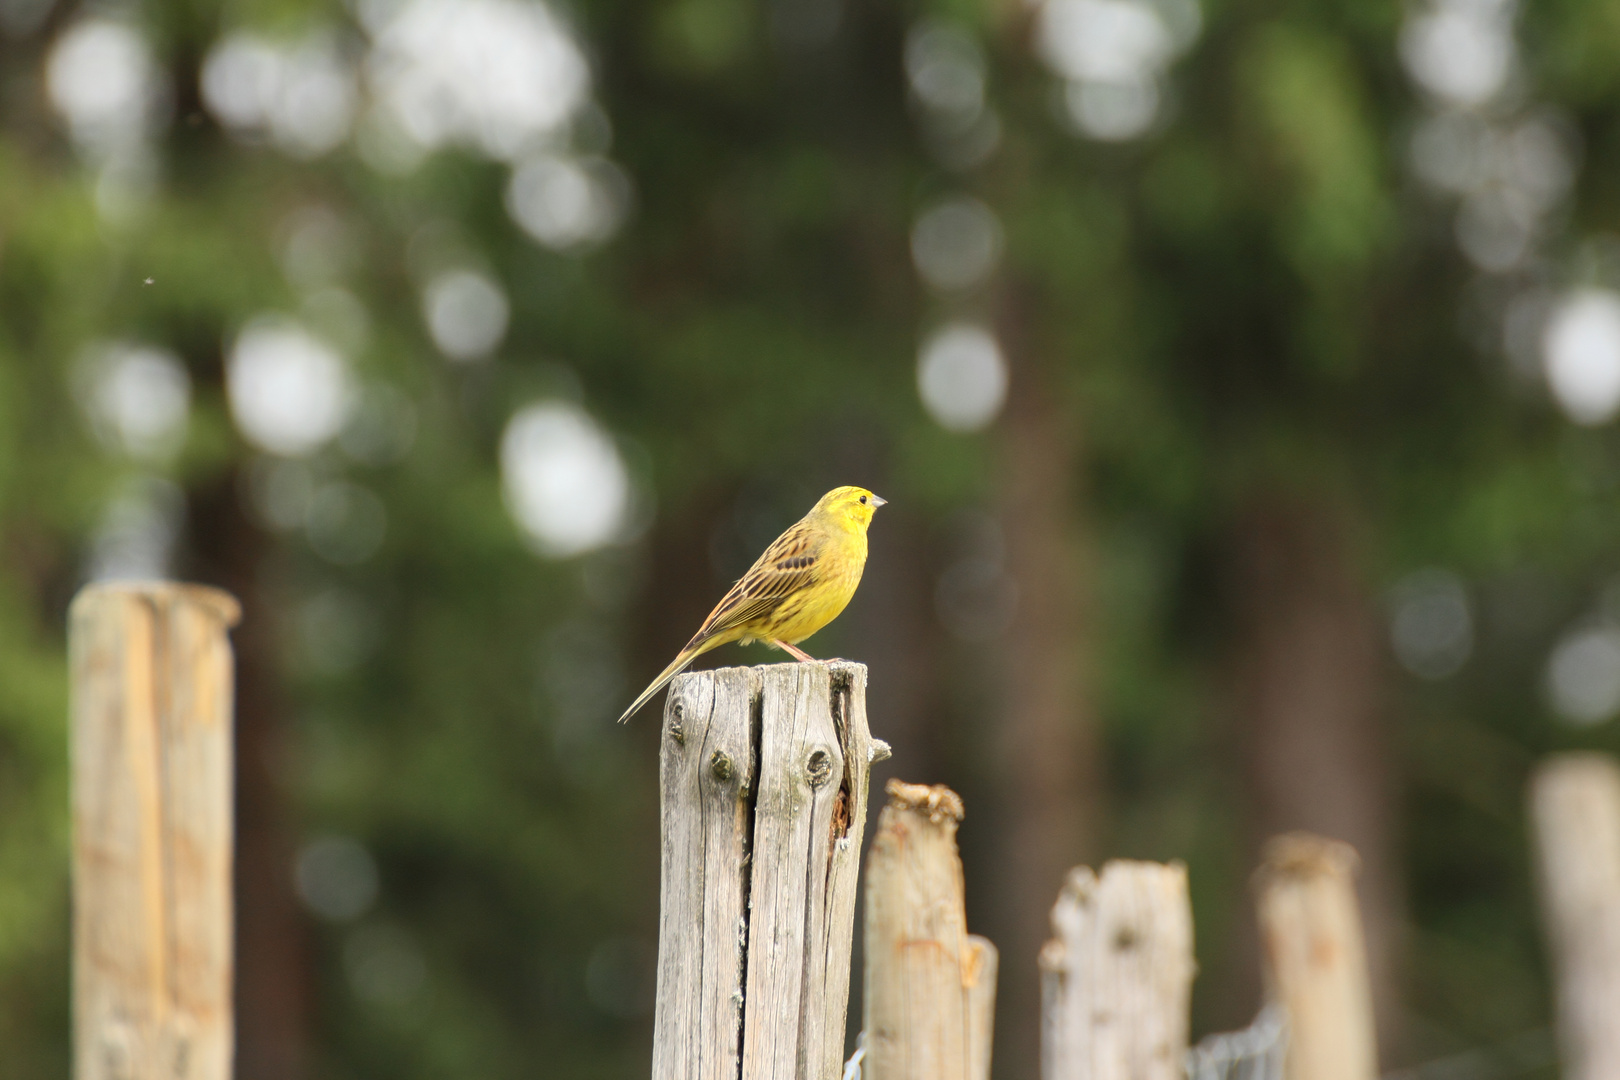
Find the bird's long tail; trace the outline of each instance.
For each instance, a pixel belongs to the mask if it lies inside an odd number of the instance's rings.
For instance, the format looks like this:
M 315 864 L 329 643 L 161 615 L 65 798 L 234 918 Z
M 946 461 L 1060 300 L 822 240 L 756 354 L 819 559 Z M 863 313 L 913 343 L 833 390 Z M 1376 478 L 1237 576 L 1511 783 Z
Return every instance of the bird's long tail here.
M 721 644 L 723 640 L 704 640 L 691 643 L 678 654 L 666 669 L 640 694 L 619 719 L 619 723 L 625 722 L 674 677 L 682 671 L 699 655 Z

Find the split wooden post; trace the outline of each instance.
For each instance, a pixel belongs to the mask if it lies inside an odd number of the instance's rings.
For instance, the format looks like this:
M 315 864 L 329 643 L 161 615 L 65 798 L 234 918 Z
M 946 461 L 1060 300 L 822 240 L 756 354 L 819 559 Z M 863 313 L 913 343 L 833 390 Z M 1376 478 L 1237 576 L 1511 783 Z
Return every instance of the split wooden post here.
M 1364 939 L 1353 879 L 1359 860 L 1350 845 L 1305 833 L 1292 833 L 1269 840 L 1257 878 L 1259 923 L 1265 955 L 1268 992 L 1284 1011 L 1287 1025 L 1285 1080 L 1376 1080 L 1378 1075 L 1376 1042 Z
M 990 941 L 966 933 L 962 867 L 954 837 L 964 812 L 960 798 L 948 788 L 888 781 L 889 802 L 881 811 L 867 863 L 865 923 L 864 1076 L 867 1080 L 989 1080 L 998 954 Z
M 870 738 L 865 711 L 866 668 L 856 663 L 830 662 L 726 669 L 685 674 L 673 682 L 663 718 L 661 761 L 662 862 L 660 931 L 653 1062 L 653 1080 L 829 1080 L 842 1068 L 860 839 L 863 834 L 870 762 L 887 754 L 887 746 Z
M 92 585 L 77 595 L 70 612 L 73 875 L 74 1074 L 77 1080 L 228 1080 L 232 1060 L 232 773 L 233 661 L 226 633 L 239 617 L 236 601 L 218 590 L 171 583 Z
M 1042 948 L 1042 1080 L 1183 1080 L 1188 1037 L 1190 988 L 1196 967 L 1193 957 L 1193 932 L 1185 865 L 1116 860 L 1106 864 L 1100 878 L 1085 866 L 1071 870 L 1052 913 L 1053 938 Z
M 1610 757 L 1595 752 L 1557 755 L 1537 768 L 1530 787 L 1530 811 L 1535 836 L 1544 921 L 1556 968 L 1559 1045 L 1565 1074 L 1570 1080 L 1620 1080 L 1620 769 Z

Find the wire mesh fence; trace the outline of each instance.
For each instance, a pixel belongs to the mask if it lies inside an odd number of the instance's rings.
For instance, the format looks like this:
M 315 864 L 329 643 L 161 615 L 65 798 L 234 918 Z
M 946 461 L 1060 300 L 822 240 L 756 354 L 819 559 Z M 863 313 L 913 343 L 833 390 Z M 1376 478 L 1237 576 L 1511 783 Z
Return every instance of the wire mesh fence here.
M 1273 1004 L 1267 1004 L 1248 1027 L 1237 1031 L 1209 1035 L 1187 1052 L 1185 1064 L 1188 1080 L 1282 1080 L 1287 1043 L 1287 1027 L 1282 1010 Z

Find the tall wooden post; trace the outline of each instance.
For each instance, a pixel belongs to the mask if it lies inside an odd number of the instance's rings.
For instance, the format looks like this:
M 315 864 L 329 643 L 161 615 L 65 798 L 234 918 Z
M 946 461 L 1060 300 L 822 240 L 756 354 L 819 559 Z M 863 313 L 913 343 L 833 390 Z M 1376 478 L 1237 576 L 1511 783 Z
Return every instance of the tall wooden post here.
M 1107 863 L 1100 878 L 1087 866 L 1071 870 L 1051 915 L 1054 936 L 1042 950 L 1042 1080 L 1183 1080 L 1188 1037 L 1190 988 L 1196 968 L 1193 956 L 1193 927 L 1184 865 L 1117 860 Z
M 225 593 L 197 586 L 154 583 L 91 585 L 74 600 L 70 616 L 74 927 L 74 1071 L 76 1080 L 228 1080 L 232 1059 L 232 658 L 226 632 L 238 619 L 237 603 Z
M 1620 1080 L 1620 768 L 1610 757 L 1593 752 L 1554 756 L 1537 769 L 1530 787 L 1530 809 L 1536 842 L 1544 919 L 1556 969 L 1559 1044 L 1565 1075 L 1570 1080 Z
M 1259 921 L 1264 946 L 1269 993 L 1285 1012 L 1288 1030 L 1284 1072 L 1286 1080 L 1377 1080 L 1377 1049 L 1367 966 L 1367 952 L 1353 882 L 1357 858 L 1350 845 L 1305 833 L 1293 833 L 1271 839 L 1257 875 Z
M 966 932 L 962 867 L 954 837 L 964 812 L 960 798 L 947 787 L 908 784 L 891 779 L 886 789 L 891 799 L 881 812 L 867 864 L 865 923 L 865 1080 L 989 1080 L 998 955 L 993 944 Z
M 662 862 L 660 935 L 653 1063 L 653 1080 L 825 1080 L 840 1074 L 848 1000 L 854 905 L 870 763 L 883 749 L 869 734 L 865 710 L 866 669 L 857 663 L 829 662 L 726 669 L 685 674 L 672 683 L 663 720 L 661 763 Z

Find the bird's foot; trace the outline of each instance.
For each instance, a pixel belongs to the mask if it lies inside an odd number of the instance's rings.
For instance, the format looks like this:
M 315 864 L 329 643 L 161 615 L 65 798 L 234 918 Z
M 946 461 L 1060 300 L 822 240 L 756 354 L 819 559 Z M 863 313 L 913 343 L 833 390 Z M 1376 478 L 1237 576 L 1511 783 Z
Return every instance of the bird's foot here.
M 817 662 L 814 657 L 787 642 L 777 639 L 771 639 L 770 644 L 787 652 L 801 662 Z

